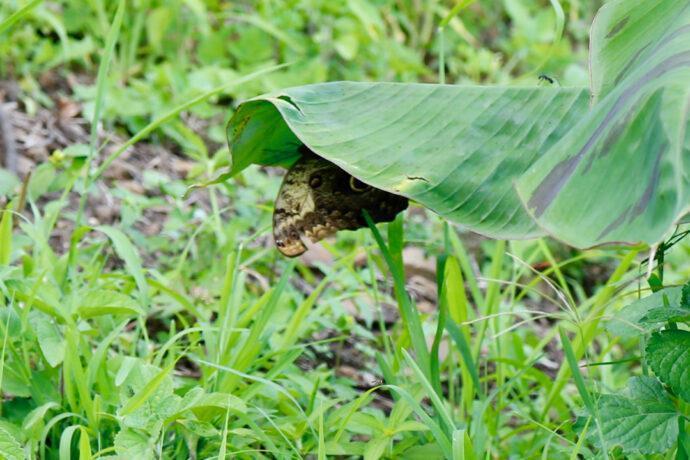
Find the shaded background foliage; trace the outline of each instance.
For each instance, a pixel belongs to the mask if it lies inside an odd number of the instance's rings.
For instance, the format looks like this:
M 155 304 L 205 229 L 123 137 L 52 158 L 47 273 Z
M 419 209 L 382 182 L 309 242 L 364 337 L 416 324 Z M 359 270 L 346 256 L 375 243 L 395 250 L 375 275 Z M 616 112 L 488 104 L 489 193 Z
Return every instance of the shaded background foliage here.
M 1 203 L 16 199 L 20 178 L 32 170 L 23 217 L 5 212 L 0 227 L 0 324 L 3 332 L 1 450 L 8 458 L 44 458 L 120 454 L 134 458 L 291 457 L 334 454 L 371 458 L 438 458 L 443 454 L 438 437 L 428 429 L 448 411 L 461 428 L 454 432 L 452 448 L 484 457 L 563 458 L 577 451 L 588 457 L 597 440 L 576 444 L 583 429 L 573 418 L 584 406 L 563 367 L 563 352 L 557 338 L 559 327 L 569 332 L 589 363 L 615 362 L 587 369 L 587 384 L 602 392 L 623 388 L 630 375 L 640 373 L 637 338 L 616 339 L 604 332 L 599 321 L 639 294 L 634 283 L 647 268 L 627 252 L 574 251 L 547 241 L 499 242 L 484 240 L 443 223 L 418 207 L 406 213 L 405 286 L 413 298 L 424 336 L 432 342 L 439 318 L 437 278 L 454 287 L 451 317 L 461 325 L 477 367 L 469 369 L 452 340 L 445 338 L 438 366 L 445 407 L 433 421 L 421 416 L 435 404 L 400 348 L 410 348 L 408 333 L 399 317 L 390 276 L 370 234 L 346 232 L 293 264 L 278 257 L 268 234 L 271 208 L 280 178 L 274 169 L 249 168 L 235 181 L 182 197 L 188 185 L 209 179 L 228 162 L 224 125 L 241 99 L 289 86 L 335 80 L 437 82 L 440 40 L 435 28 L 456 3 L 438 0 L 277 0 L 234 2 L 207 0 L 127 0 L 110 69 L 101 83 L 106 95 L 98 127 L 96 166 L 153 121 L 191 99 L 248 73 L 286 62 L 292 65 L 228 88 L 161 124 L 114 161 L 90 190 L 84 221 L 90 229 L 73 229 L 87 161 L 98 85 L 96 78 L 118 3 L 95 0 L 42 1 L 0 37 L 0 102 L 12 128 L 19 157 L 15 171 L 0 170 Z M 566 29 L 559 35 L 557 9 L 547 0 L 473 2 L 445 28 L 446 80 L 450 83 L 536 84 L 542 72 L 564 85 L 587 86 L 587 35 L 591 18 L 602 2 L 561 1 Z M 678 245 L 667 258 L 666 283 L 678 283 L 690 274 L 687 245 Z M 28 2 L 9 0 L 0 5 L 0 22 Z M 455 260 L 437 274 L 434 257 L 446 254 Z M 369 391 L 381 382 L 402 388 L 411 400 L 392 390 Z M 472 371 L 482 382 L 472 390 Z

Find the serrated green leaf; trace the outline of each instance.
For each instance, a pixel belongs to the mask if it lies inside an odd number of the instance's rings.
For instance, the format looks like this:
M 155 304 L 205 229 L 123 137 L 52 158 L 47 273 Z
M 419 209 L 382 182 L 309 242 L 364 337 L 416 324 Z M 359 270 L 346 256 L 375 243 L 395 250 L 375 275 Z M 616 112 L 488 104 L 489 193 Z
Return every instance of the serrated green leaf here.
M 220 432 L 212 423 L 208 422 L 193 420 L 178 420 L 175 422 L 185 427 L 186 429 L 195 434 L 202 437 L 209 437 L 218 436 Z
M 121 360 L 122 366 L 127 366 L 132 368 L 125 371 L 126 377 L 118 375 L 123 380 L 119 390 L 121 405 L 118 413 L 124 417 L 124 425 L 128 427 L 143 430 L 151 434 L 159 431 L 162 427 L 165 420 L 172 420 L 171 418 L 179 409 L 182 398 L 173 393 L 174 384 L 171 374 L 174 365 L 174 361 L 163 369 L 148 364 L 137 357 L 134 364 L 129 360 Z
M 583 88 L 459 86 L 420 84 L 336 82 L 291 88 L 253 99 L 241 105 L 229 123 L 227 133 L 232 155 L 232 171 L 235 175 L 252 163 L 290 165 L 299 155 L 297 149 L 301 143 L 361 180 L 378 188 L 409 197 L 445 217 L 486 235 L 505 238 L 534 236 L 542 233 L 524 210 L 513 189 L 513 182 L 541 155 L 558 141 L 588 110 L 588 92 Z
M 673 446 L 678 434 L 678 414 L 673 403 L 668 397 L 660 383 L 655 378 L 645 377 L 634 377 L 629 380 L 628 395 L 600 395 L 597 403 L 602 433 L 610 447 L 614 445 L 620 445 L 626 453 L 636 452 L 647 454 L 664 452 Z M 597 437 L 593 435 L 592 440 L 597 443 Z
M 170 375 L 176 362 L 173 362 L 162 369 L 152 378 L 146 382 L 144 386 L 125 403 L 123 407 L 119 411 L 119 415 L 124 416 L 130 414 L 136 410 L 150 398 L 159 388 L 165 382 L 170 380 Z
M 668 307 L 658 307 L 652 309 L 644 316 L 640 319 L 640 323 L 651 323 L 655 324 L 664 323 L 670 321 L 685 321 L 690 320 L 690 310 L 682 308 Z
M 646 352 L 649 365 L 660 380 L 671 388 L 678 396 L 690 403 L 690 332 L 681 330 L 667 330 L 652 335 L 647 344 Z
M 10 460 L 23 460 L 25 457 L 25 455 L 21 445 L 8 431 L 1 427 L 0 428 L 0 454 L 3 459 Z
M 681 303 L 681 307 L 686 309 L 690 309 L 690 281 L 683 286 L 682 290 Z
M 130 296 L 116 291 L 105 289 L 93 290 L 88 292 L 79 303 L 78 312 L 81 317 L 86 319 L 104 315 L 126 315 L 131 316 L 143 314 L 137 303 Z
M 115 436 L 114 445 L 116 451 L 119 455 L 138 460 L 153 460 L 155 457 L 155 437 L 150 437 L 145 434 L 131 429 L 125 428 Z
M 606 328 L 615 335 L 623 337 L 637 337 L 641 333 L 645 333 L 655 327 L 654 323 L 641 321 L 652 311 L 658 308 L 663 308 L 667 305 L 674 306 L 679 305 L 681 296 L 681 287 L 671 287 L 656 292 L 648 296 L 633 302 L 628 305 L 615 314 L 612 319 L 607 322 Z

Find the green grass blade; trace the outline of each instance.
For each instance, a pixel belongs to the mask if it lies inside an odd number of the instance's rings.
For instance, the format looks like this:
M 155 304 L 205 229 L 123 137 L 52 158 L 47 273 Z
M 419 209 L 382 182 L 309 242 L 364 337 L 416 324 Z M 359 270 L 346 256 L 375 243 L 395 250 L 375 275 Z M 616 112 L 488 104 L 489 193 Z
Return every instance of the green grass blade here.
M 446 257 L 442 256 L 437 261 L 436 267 L 437 273 L 437 285 L 438 307 L 439 311 L 438 315 L 436 331 L 432 345 L 430 355 L 430 379 L 435 390 L 438 395 L 442 396 L 442 391 L 440 375 L 440 357 L 439 352 L 445 328 L 446 321 L 446 317 L 448 313 L 448 307 L 444 292 L 448 288 L 444 281 L 445 277 Z
M 587 318 L 583 321 L 582 332 L 575 337 L 573 345 L 573 350 L 576 358 L 579 359 L 584 355 L 586 348 L 594 338 L 601 320 L 601 315 L 600 311 L 610 300 L 617 290 L 617 285 L 623 278 L 635 261 L 640 250 L 632 249 L 623 257 L 618 266 L 607 282 L 604 288 L 599 291 L 593 299 L 591 311 Z M 562 366 L 559 370 L 549 394 L 542 410 L 542 417 L 546 418 L 548 412 L 560 394 L 567 382 L 570 376 L 570 368 L 567 366 Z
M 90 439 L 87 430 L 82 426 L 80 430 L 79 451 L 79 460 L 92 460 L 92 455 L 90 443 Z
M 559 328 L 559 333 L 565 355 L 578 391 L 591 415 L 595 415 L 595 408 L 594 403 L 587 389 L 578 364 L 577 359 L 573 350 L 571 342 L 562 328 Z
M 227 440 L 228 428 L 230 413 L 229 407 L 226 411 L 225 416 L 221 438 L 221 443 L 219 447 L 218 459 L 226 459 L 227 444 Z
M 9 207 L 2 212 L 2 218 L 0 218 L 0 266 L 9 264 L 11 260 L 12 248 L 12 237 L 13 219 L 12 212 Z
M 453 460 L 475 460 L 475 456 L 471 441 L 467 429 L 458 429 L 453 432 L 452 436 Z
M 365 210 L 364 215 L 366 220 L 390 270 L 393 277 L 395 293 L 403 322 L 410 336 L 414 350 L 421 368 L 426 376 L 429 376 L 430 370 L 430 359 L 420 319 L 417 310 L 413 307 L 410 299 L 405 289 L 405 277 L 401 259 L 399 256 L 394 256 L 389 249 L 368 213 Z
M 421 384 L 425 391 L 426 395 L 431 401 L 433 405 L 445 426 L 445 432 L 448 434 L 452 433 L 455 429 L 455 424 L 452 416 L 438 394 L 436 392 L 430 382 L 413 359 L 406 350 L 402 350 L 404 358 L 408 365 L 412 370 L 416 378 L 415 381 Z
M 141 302 L 145 308 L 148 307 L 149 301 L 148 286 L 144 272 L 141 257 L 137 249 L 123 231 L 115 227 L 109 226 L 99 226 L 94 229 L 104 234 L 109 238 L 117 255 L 124 261 L 128 272 L 132 274 L 139 290 Z
M 60 437 L 59 450 L 59 460 L 72 460 L 72 455 L 71 443 L 75 432 L 83 427 L 80 425 L 72 425 L 65 429 L 62 433 Z
M 496 241 L 491 259 L 490 272 L 489 276 L 490 280 L 486 289 L 486 295 L 484 304 L 479 304 L 478 306 L 485 305 L 485 310 L 478 311 L 480 316 L 490 317 L 497 312 L 501 300 L 500 293 L 501 285 L 496 281 L 501 279 L 501 273 L 505 256 L 505 241 Z M 475 341 L 474 352 L 475 359 L 479 359 L 480 353 L 489 325 L 490 321 L 482 321 Z
M 470 257 L 462 241 L 458 236 L 456 232 L 449 232 L 448 235 L 456 257 L 457 258 L 461 268 L 471 296 L 475 305 L 484 305 L 484 297 L 482 294 L 476 275 L 472 269 L 472 265 L 470 261 Z
M 282 348 L 288 348 L 294 345 L 297 341 L 299 337 L 298 335 L 301 329 L 304 325 L 304 320 L 318 298 L 326 287 L 330 282 L 330 276 L 326 276 L 299 306 L 294 313 L 287 326 L 282 339 Z
M 0 388 L 2 388 L 5 367 L 7 348 L 7 344 L 9 336 L 8 329 L 9 331 L 9 322 L 11 317 L 10 312 L 14 302 L 11 302 L 9 308 L 8 306 L 7 318 L 3 332 L 3 339 L 2 352 L 0 356 Z M 0 415 L 2 415 L 2 405 L 0 405 Z
M 602 456 L 606 458 L 605 452 L 607 452 L 606 443 L 600 428 L 599 429 L 598 412 L 595 403 L 587 389 L 584 379 L 580 371 L 577 358 L 573 349 L 572 344 L 564 330 L 559 327 L 559 331 L 564 353 L 572 374 L 575 384 L 582 399 L 591 417 L 593 417 L 598 428 L 598 433 L 602 448 Z
M 395 392 L 411 406 L 413 410 L 422 421 L 429 429 L 443 452 L 445 457 L 449 460 L 453 459 L 452 452 L 452 444 L 441 426 L 428 415 L 416 399 L 408 392 L 399 386 L 391 385 L 384 385 L 379 388 L 389 389 Z
M 108 32 L 101 61 L 99 67 L 96 82 L 96 92 L 93 117 L 91 121 L 90 148 L 86 163 L 86 171 L 87 175 L 83 192 L 80 198 L 79 206 L 75 220 L 75 228 L 80 228 L 86 204 L 91 185 L 95 179 L 91 174 L 91 165 L 97 154 L 98 133 L 103 103 L 106 93 L 106 87 L 108 79 L 108 74 L 119 36 L 125 11 L 126 0 L 119 0 L 118 7 Z
M 286 268 L 275 288 L 271 292 L 268 301 L 261 311 L 258 317 L 254 319 L 247 337 L 242 348 L 232 362 L 233 368 L 242 371 L 246 370 L 255 359 L 261 351 L 262 339 L 265 329 L 271 319 L 281 297 L 287 286 L 288 281 L 297 262 L 293 260 Z M 229 375 L 218 384 L 221 391 L 232 391 L 238 380 L 237 375 Z
M 476 391 L 481 395 L 482 393 L 478 370 L 476 366 L 470 346 L 463 333 L 457 325 L 449 318 L 446 324 L 446 328 L 462 357 L 464 364 L 472 379 Z
M 126 321 L 113 328 L 113 330 L 103 339 L 102 339 L 91 358 L 88 362 L 86 374 L 87 378 L 87 387 L 91 388 L 96 381 L 98 372 L 106 361 L 106 355 L 111 344 L 121 333 L 129 321 Z
M 197 358 L 197 362 L 202 365 L 208 366 L 221 371 L 255 382 L 259 382 L 272 388 L 287 398 L 304 417 L 308 424 L 312 434 L 315 438 L 319 438 L 309 420 L 308 417 L 296 399 L 284 388 L 276 383 L 267 379 L 247 374 L 234 369 L 227 366 L 223 366 L 203 360 Z
M 43 0 L 31 0 L 12 14 L 3 20 L 0 24 L 0 35 L 6 31 L 19 21 L 29 14 L 36 6 L 43 2 Z
M 318 460 L 326 460 L 326 450 L 325 439 L 323 414 L 323 410 L 319 410 L 319 428 L 318 451 Z

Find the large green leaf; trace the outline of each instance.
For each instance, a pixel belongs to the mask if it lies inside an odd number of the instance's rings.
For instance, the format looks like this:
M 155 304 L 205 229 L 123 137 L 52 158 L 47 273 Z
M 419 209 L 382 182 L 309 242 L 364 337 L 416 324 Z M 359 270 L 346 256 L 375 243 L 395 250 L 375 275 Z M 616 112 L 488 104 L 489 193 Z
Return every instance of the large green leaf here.
M 19 460 L 26 458 L 25 453 L 21 445 L 10 432 L 1 427 L 0 428 L 0 454 L 4 460 Z
M 232 173 L 237 173 L 252 163 L 289 165 L 298 157 L 297 148 L 301 143 L 361 180 L 376 187 L 411 198 L 445 217 L 486 235 L 503 238 L 516 238 L 533 236 L 541 233 L 525 211 L 513 189 L 513 183 L 519 176 L 583 117 L 588 107 L 587 90 L 546 87 L 495 87 L 412 84 L 336 82 L 288 89 L 253 99 L 241 105 L 227 127 L 233 162 Z
M 659 328 L 659 322 L 663 322 L 668 321 L 668 318 L 658 318 L 659 310 L 675 310 L 681 303 L 682 287 L 669 287 L 656 292 L 646 297 L 636 300 L 623 308 L 613 316 L 607 325 L 607 329 L 615 335 L 625 337 L 635 337 Z
M 528 209 L 542 228 L 571 244 L 582 247 L 615 241 L 657 243 L 688 208 L 688 156 L 690 152 L 690 132 L 687 128 L 690 109 L 690 5 L 686 0 L 612 1 L 600 14 L 593 29 L 592 53 L 593 87 L 602 97 L 589 113 L 518 181 L 518 190 Z
M 682 330 L 668 330 L 652 335 L 647 345 L 646 351 L 649 364 L 661 381 L 670 386 L 676 394 L 686 401 L 690 402 L 690 332 Z
M 597 402 L 598 412 L 602 433 L 609 446 L 620 445 L 625 452 L 655 453 L 667 451 L 675 442 L 678 434 L 678 413 L 673 403 L 666 394 L 662 386 L 656 379 L 649 377 L 633 377 L 628 381 L 628 395 L 615 395 L 611 394 L 601 395 Z M 596 442 L 598 437 L 592 436 L 592 440 Z
M 334 83 L 293 88 L 256 98 L 241 105 L 227 127 L 233 159 L 232 175 L 253 163 L 289 165 L 298 157 L 297 148 L 303 142 L 318 154 L 370 185 L 409 197 L 449 219 L 489 236 L 504 238 L 530 237 L 545 232 L 575 246 L 586 247 L 613 242 L 656 244 L 690 208 L 689 164 L 690 148 L 690 5 L 684 0 L 619 0 L 606 3 L 592 28 L 592 100 L 597 103 L 588 111 L 588 95 L 584 89 L 484 87 L 377 83 Z
M 617 84 L 625 79 L 636 66 L 650 58 L 657 50 L 657 45 L 668 35 L 669 27 L 689 5 L 686 0 L 661 1 L 657 0 L 617 0 L 606 3 L 599 11 L 592 25 L 590 37 L 592 43 L 590 61 L 592 95 L 597 100 L 607 95 Z

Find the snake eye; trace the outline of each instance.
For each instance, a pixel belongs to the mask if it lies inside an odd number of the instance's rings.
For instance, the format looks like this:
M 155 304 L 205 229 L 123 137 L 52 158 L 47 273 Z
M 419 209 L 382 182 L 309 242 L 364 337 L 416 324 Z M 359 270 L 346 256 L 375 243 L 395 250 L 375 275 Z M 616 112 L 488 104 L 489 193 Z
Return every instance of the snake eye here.
M 371 188 L 369 185 L 362 182 L 356 178 L 352 176 L 349 180 L 349 185 L 352 191 L 360 193 L 363 192 Z
M 320 176 L 319 175 L 315 175 L 310 178 L 309 183 L 309 184 L 312 189 L 316 189 L 320 187 L 322 184 L 322 180 Z

